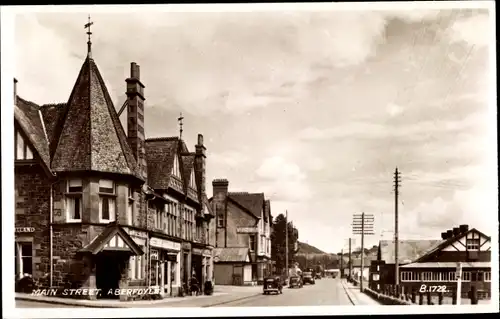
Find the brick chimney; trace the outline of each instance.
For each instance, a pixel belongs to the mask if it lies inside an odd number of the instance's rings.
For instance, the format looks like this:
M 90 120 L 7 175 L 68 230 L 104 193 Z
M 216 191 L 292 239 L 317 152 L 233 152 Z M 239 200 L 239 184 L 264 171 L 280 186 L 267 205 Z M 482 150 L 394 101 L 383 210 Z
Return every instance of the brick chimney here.
M 213 196 L 215 200 L 216 198 L 221 201 L 225 200 L 226 197 L 228 192 L 228 180 L 226 179 L 216 179 L 212 181 L 213 191 Z
M 451 238 L 452 236 L 453 238 L 453 231 L 451 230 L 447 230 L 446 234 L 447 232 L 447 239 Z
M 195 165 L 196 175 L 197 181 L 196 179 L 198 190 L 198 196 L 200 201 L 203 201 L 203 198 L 206 194 L 206 149 L 204 145 L 203 135 L 198 133 L 198 138 L 197 143 L 195 146 Z
M 17 105 L 17 83 L 18 81 L 15 77 L 14 79 L 14 105 Z
M 447 232 L 442 232 L 441 235 L 442 239 L 445 240 L 449 237 L 448 236 Z
M 465 224 L 459 226 L 460 233 L 464 233 L 468 231 L 469 230 L 469 226 Z
M 147 178 L 147 168 L 145 152 L 144 109 L 144 103 L 145 99 L 144 94 L 144 90 L 145 86 L 140 82 L 140 67 L 135 62 L 131 62 L 131 72 L 130 77 L 125 80 L 127 84 L 126 86 L 127 104 L 127 131 L 128 141 L 137 162 L 139 174 L 146 180 Z
M 453 235 L 453 237 L 455 237 L 459 235 L 460 233 L 460 229 L 458 227 L 454 227 L 452 231 Z

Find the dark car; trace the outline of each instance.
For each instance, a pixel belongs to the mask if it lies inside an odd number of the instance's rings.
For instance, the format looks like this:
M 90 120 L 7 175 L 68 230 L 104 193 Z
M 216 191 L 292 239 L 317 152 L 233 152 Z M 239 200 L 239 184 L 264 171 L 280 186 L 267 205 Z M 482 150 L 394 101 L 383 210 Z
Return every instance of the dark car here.
M 289 288 L 296 288 L 294 287 L 302 288 L 303 286 L 303 284 L 301 276 L 295 275 L 297 276 L 291 276 L 289 280 Z
M 303 283 L 306 284 L 315 284 L 315 280 L 313 276 L 312 272 L 303 272 Z
M 269 277 L 265 278 L 263 286 L 263 293 L 266 294 L 270 294 L 271 292 L 275 292 L 278 294 L 282 294 L 283 285 L 282 282 L 281 277 L 277 276 L 271 276 L 273 277 Z

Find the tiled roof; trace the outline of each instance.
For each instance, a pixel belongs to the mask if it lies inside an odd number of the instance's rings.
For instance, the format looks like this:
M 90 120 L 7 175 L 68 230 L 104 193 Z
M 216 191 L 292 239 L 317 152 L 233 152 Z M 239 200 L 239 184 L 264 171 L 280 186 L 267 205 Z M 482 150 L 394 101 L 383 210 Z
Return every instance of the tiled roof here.
M 228 192 L 228 198 L 229 198 L 238 204 L 243 207 L 256 217 L 261 219 L 262 215 L 262 211 L 264 207 L 264 193 L 258 193 L 236 192 Z
M 215 216 L 211 205 L 210 202 L 210 201 L 206 195 L 205 193 L 203 196 L 203 201 L 205 205 L 207 208 L 208 214 L 209 214 L 213 216 Z
M 155 138 L 147 139 L 145 144 L 148 173 L 148 185 L 154 189 L 166 189 L 168 188 L 170 176 L 174 165 L 174 157 L 177 152 L 179 140 L 179 137 L 166 137 L 164 138 Z
M 465 232 L 460 233 L 445 240 L 441 240 L 432 246 L 427 249 L 422 255 L 417 258 L 416 262 L 422 261 L 437 252 L 454 242 L 472 232 L 476 232 L 485 237 L 490 238 L 490 237 L 486 235 L 474 228 L 470 229 Z
M 409 263 L 424 255 L 430 248 L 442 242 L 442 240 L 400 240 L 398 247 L 398 260 L 401 264 L 405 263 Z M 381 260 L 384 260 L 386 264 L 395 264 L 395 247 L 394 240 L 381 240 L 379 244 L 379 248 Z
M 249 248 L 245 247 L 238 247 L 234 248 L 233 247 L 229 248 L 214 248 L 213 253 L 214 251 L 214 261 L 219 262 L 246 262 L 249 257 Z
M 42 114 L 45 127 L 49 141 L 49 146 L 53 143 L 55 128 L 58 122 L 60 117 L 64 112 L 66 107 L 66 103 L 59 103 L 57 104 L 47 104 L 40 106 L 40 110 Z
M 193 154 L 186 155 L 188 154 L 181 156 L 183 168 L 182 175 L 183 173 L 184 184 L 187 191 L 187 187 L 189 187 L 190 183 L 190 177 L 192 172 L 194 168 L 194 165 L 195 155 Z
M 14 109 L 14 117 L 17 121 L 40 157 L 41 159 L 48 169 L 50 169 L 50 157 L 48 141 L 45 132 L 44 127 L 39 109 L 39 106 L 32 102 L 27 101 L 17 96 L 17 103 Z
M 66 107 L 55 128 L 55 142 L 53 148 L 52 168 L 57 171 L 69 171 L 88 170 L 132 175 L 142 180 L 137 171 L 137 164 L 128 143 L 127 138 L 100 73 L 93 59 L 87 57 L 83 64 Z

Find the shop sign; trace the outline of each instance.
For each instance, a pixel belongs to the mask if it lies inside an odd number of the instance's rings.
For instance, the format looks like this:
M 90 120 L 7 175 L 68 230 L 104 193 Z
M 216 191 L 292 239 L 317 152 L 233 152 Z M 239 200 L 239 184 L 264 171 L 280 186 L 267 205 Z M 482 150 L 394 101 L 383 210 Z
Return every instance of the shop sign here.
M 126 229 L 126 232 L 131 236 L 133 236 L 143 238 L 147 238 L 147 234 L 146 233 L 131 229 Z
M 170 253 L 165 256 L 166 257 L 166 261 L 175 262 L 177 261 L 177 256 L 176 254 L 172 254 Z
M 202 249 L 197 248 L 193 248 L 192 251 L 192 253 L 198 255 L 202 255 L 203 252 Z
M 158 250 L 152 249 L 150 255 L 151 256 L 151 260 L 158 260 L 159 258 L 159 254 Z
M 258 231 L 257 227 L 237 227 L 237 233 L 258 233 Z
M 156 238 L 155 239 L 154 237 L 150 239 L 150 245 L 154 247 L 166 249 L 177 250 L 177 251 L 181 249 L 181 247 L 180 243 L 172 242 L 164 239 Z
M 30 233 L 35 231 L 35 228 L 33 227 L 16 227 L 15 230 L 16 233 Z

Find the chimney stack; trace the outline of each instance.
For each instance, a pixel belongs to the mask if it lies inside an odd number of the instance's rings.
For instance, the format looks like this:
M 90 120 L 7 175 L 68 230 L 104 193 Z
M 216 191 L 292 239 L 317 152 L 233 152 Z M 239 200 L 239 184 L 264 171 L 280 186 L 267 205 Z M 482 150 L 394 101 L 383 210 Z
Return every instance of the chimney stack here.
M 144 180 L 147 180 L 147 169 L 145 149 L 145 133 L 144 129 L 145 125 L 144 116 L 144 103 L 145 99 L 144 94 L 144 90 L 145 86 L 140 82 L 140 67 L 133 61 L 131 65 L 130 77 L 125 80 L 127 84 L 126 89 L 127 100 L 128 104 L 127 109 L 127 131 L 128 141 L 134 156 L 137 162 L 137 170 Z
M 14 105 L 17 105 L 17 83 L 18 81 L 15 77 L 14 79 Z
M 216 179 L 212 181 L 213 191 L 213 197 L 216 198 L 216 197 L 221 199 L 219 200 L 225 200 L 226 197 L 228 192 L 228 180 L 226 179 Z
M 447 239 L 451 238 L 452 236 L 453 238 L 453 231 L 451 230 L 447 230 Z
M 469 226 L 465 224 L 459 226 L 460 233 L 464 233 L 468 231 L 469 230 Z
M 460 231 L 458 227 L 454 227 L 452 231 L 453 235 L 453 237 L 455 237 L 459 235 L 460 233 Z
M 447 232 L 442 232 L 441 235 L 442 239 L 445 240 L 449 237 L 448 236 Z
M 204 145 L 204 140 L 202 134 L 198 134 L 198 138 L 197 143 L 195 146 L 195 169 L 197 170 L 196 179 L 197 177 L 198 195 L 201 202 L 203 199 L 206 194 L 206 149 Z

